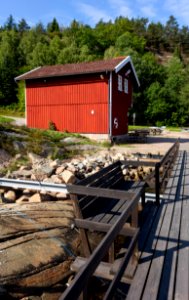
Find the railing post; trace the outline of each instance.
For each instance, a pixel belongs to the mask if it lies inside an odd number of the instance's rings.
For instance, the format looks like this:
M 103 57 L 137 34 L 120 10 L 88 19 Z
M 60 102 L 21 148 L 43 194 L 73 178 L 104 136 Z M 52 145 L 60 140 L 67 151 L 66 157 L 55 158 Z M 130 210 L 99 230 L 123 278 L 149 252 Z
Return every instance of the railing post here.
M 160 163 L 156 163 L 155 168 L 155 184 L 156 200 L 156 204 L 159 205 L 160 203 Z

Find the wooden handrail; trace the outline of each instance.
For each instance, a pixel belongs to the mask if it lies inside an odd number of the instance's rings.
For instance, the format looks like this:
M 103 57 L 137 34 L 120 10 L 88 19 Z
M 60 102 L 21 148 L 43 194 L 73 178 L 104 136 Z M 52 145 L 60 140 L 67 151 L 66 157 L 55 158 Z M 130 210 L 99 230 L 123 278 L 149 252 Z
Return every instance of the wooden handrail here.
M 100 243 L 95 249 L 94 251 L 88 259 L 85 265 L 77 274 L 70 285 L 61 296 L 58 300 L 70 300 L 68 299 L 76 300 L 84 289 L 87 284 L 89 279 L 93 274 L 101 261 L 107 252 L 112 243 L 119 234 L 123 227 L 126 221 L 130 215 L 132 210 L 137 204 L 141 195 L 143 189 L 139 187 L 133 196 L 130 201 L 126 201 L 126 206 L 118 219 L 115 224 L 111 226 L 109 230 Z M 128 261 L 127 257 L 124 258 L 124 263 Z M 127 254 L 131 256 L 131 251 Z M 120 266 L 120 270 L 122 273 L 122 269 Z M 134 246 L 132 244 L 131 248 Z
M 159 205 L 160 203 L 160 190 L 165 179 L 167 175 L 168 170 L 169 170 L 171 165 L 175 159 L 177 152 L 178 154 L 179 144 L 180 146 L 179 138 L 173 145 L 166 153 L 162 158 L 160 161 L 155 164 L 155 186 L 156 200 L 156 204 Z M 168 167 L 162 178 L 161 182 L 160 179 L 160 169 L 168 160 L 169 161 L 168 165 Z M 170 156 L 171 158 L 170 162 L 169 160 Z

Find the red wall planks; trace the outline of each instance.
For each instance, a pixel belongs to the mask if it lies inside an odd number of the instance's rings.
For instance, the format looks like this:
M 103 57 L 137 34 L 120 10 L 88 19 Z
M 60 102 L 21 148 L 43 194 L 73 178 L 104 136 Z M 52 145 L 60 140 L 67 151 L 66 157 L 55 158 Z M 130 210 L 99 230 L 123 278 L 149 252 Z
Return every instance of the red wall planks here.
M 60 81 L 51 83 L 50 81 L 37 82 L 33 81 L 27 83 L 27 121 L 29 127 L 42 128 L 47 129 L 50 121 L 54 122 L 58 130 L 66 130 L 70 132 L 91 133 L 108 133 L 109 128 L 108 121 L 109 123 L 108 106 L 108 80 L 101 80 L 99 76 L 93 76 L 92 80 L 83 81 L 76 79 L 75 81 L 73 78 L 69 81 L 64 82 L 64 79 L 60 84 Z

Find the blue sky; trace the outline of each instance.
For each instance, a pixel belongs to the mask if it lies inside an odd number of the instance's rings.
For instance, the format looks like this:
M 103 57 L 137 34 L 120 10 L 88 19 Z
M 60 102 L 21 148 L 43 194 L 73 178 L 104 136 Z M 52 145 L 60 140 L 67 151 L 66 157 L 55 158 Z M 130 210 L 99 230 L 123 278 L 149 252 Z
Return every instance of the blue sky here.
M 189 0 L 101 0 L 97 1 L 93 0 L 1 0 L 0 17 L 0 25 L 4 25 L 4 24 L 11 13 L 16 22 L 24 18 L 30 26 L 35 26 L 39 21 L 46 25 L 55 17 L 61 26 L 68 26 L 73 19 L 89 25 L 93 27 L 101 18 L 105 21 L 113 20 L 120 15 L 130 18 L 147 17 L 151 23 L 151 21 L 157 22 L 159 21 L 164 24 L 168 19 L 170 15 L 173 15 L 177 20 L 180 27 L 184 25 L 189 26 Z

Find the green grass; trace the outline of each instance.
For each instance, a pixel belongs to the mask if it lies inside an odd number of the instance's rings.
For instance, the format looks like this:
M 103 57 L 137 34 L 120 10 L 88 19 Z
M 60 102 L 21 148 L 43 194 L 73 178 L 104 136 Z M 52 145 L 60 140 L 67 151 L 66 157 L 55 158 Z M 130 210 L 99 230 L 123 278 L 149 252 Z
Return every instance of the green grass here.
M 179 127 L 171 127 L 173 126 L 169 127 L 170 126 L 166 127 L 167 130 L 175 132 L 180 132 L 181 130 L 181 128 Z
M 137 126 L 133 125 L 129 125 L 129 131 L 140 129 L 147 129 L 151 127 L 152 126 L 146 126 L 148 125 L 144 126 L 136 125 Z M 166 130 L 172 131 L 175 132 L 180 132 L 181 130 L 181 128 L 179 127 L 170 126 L 166 126 Z
M 0 123 L 10 123 L 14 121 L 14 119 L 8 117 L 0 116 Z
M 129 130 L 130 131 L 140 129 L 147 129 L 150 127 L 146 125 L 147 126 L 133 125 L 129 125 L 128 131 Z
M 3 106 L 0 106 L 0 115 L 4 115 L 8 116 L 12 117 L 10 116 L 19 117 L 25 117 L 25 112 L 18 111 L 18 109 L 14 108 L 7 107 Z

